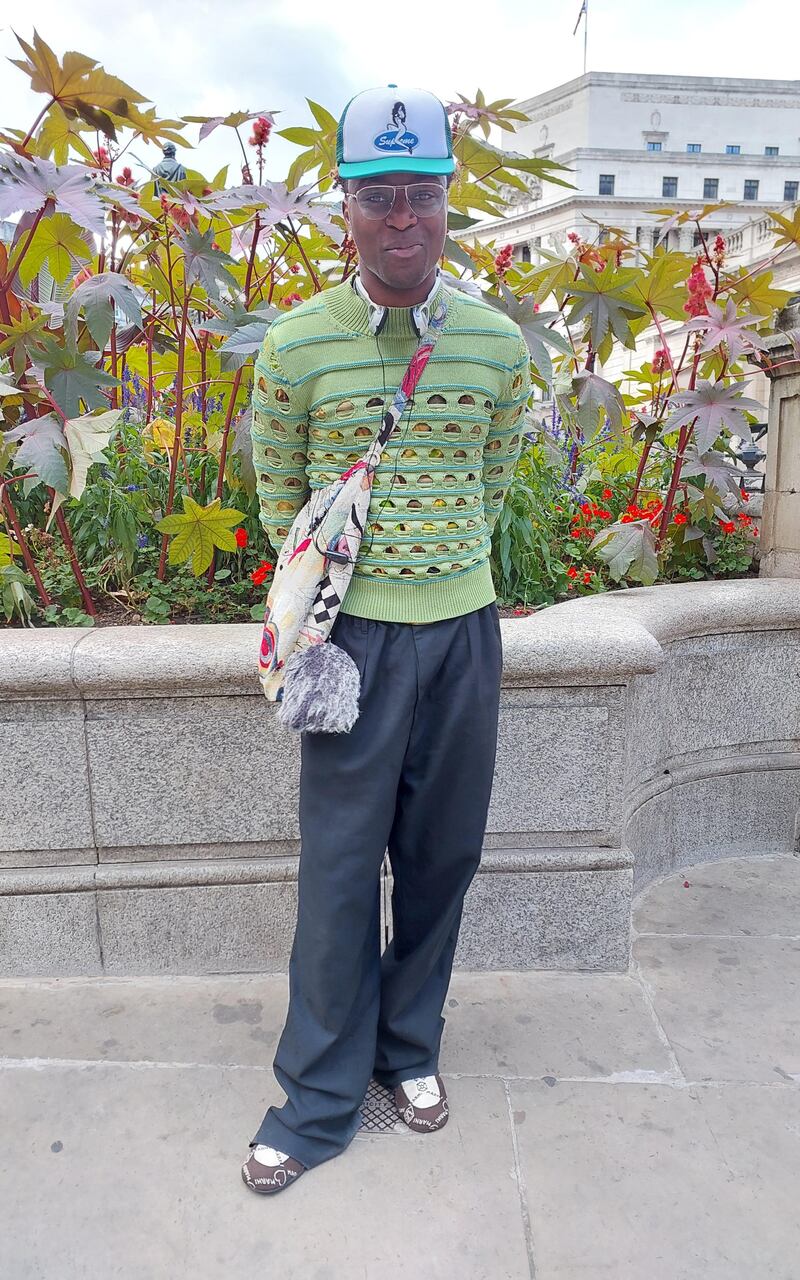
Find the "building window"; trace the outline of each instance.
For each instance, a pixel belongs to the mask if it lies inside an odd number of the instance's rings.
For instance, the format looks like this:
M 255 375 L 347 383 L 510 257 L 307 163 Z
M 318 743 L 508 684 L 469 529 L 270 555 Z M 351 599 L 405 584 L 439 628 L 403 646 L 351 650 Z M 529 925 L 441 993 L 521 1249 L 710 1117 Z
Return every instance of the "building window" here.
M 739 144 L 727 144 L 725 150 L 726 154 L 733 155 L 738 155 L 742 152 Z
M 765 146 L 765 150 L 764 152 L 765 156 L 777 156 L 779 153 L 779 146 Z
M 744 200 L 758 200 L 759 180 L 744 180 Z
M 796 202 L 798 198 L 798 181 L 786 181 L 784 185 L 784 201 Z
M 646 144 L 646 149 L 650 152 L 661 152 L 662 148 L 662 144 L 661 141 L 648 141 Z
M 676 197 L 678 193 L 678 176 L 666 176 L 662 178 L 662 197 Z
M 526 243 L 522 244 L 521 259 L 524 262 L 530 263 L 531 259 L 530 246 Z
M 701 144 L 697 143 L 688 143 L 686 149 L 688 153 L 701 153 Z
M 614 195 L 615 179 L 615 175 L 603 174 L 599 174 L 599 195 Z
M 703 198 L 706 200 L 716 200 L 718 197 L 719 180 L 715 178 L 705 178 L 703 186 Z

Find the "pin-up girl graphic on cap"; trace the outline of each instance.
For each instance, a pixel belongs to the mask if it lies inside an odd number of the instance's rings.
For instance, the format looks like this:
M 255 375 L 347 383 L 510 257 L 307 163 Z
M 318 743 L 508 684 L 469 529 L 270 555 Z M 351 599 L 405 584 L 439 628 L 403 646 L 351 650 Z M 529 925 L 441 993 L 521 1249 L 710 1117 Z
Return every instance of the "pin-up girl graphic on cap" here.
M 402 151 L 412 155 L 415 146 L 419 144 L 419 136 L 406 128 L 406 108 L 404 103 L 398 100 L 393 105 L 390 119 L 385 130 L 374 139 L 374 145 L 380 150 L 392 152 Z

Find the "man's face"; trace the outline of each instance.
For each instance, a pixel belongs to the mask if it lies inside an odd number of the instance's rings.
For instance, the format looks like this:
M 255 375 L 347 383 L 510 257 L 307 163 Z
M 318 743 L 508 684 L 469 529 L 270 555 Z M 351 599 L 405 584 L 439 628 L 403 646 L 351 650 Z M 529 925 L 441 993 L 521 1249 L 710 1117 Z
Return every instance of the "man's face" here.
M 344 206 L 345 220 L 357 248 L 361 264 L 389 287 L 399 290 L 411 289 L 423 282 L 435 267 L 443 252 L 447 226 L 447 200 L 436 215 L 419 217 L 411 209 L 403 192 L 398 190 L 393 210 L 383 220 L 372 220 L 363 216 L 353 193 L 365 187 L 388 184 L 401 188 L 410 184 L 422 182 L 447 187 L 446 176 L 392 172 L 368 178 L 349 179 Z M 394 252 L 401 247 L 408 252 Z

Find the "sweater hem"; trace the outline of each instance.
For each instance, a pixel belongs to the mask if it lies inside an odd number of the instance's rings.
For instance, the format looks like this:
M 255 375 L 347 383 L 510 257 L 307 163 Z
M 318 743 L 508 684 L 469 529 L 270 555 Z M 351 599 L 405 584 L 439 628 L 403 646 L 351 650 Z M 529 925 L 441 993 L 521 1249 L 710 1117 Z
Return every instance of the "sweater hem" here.
M 477 567 L 440 580 L 416 582 L 397 580 L 388 581 L 357 576 L 354 571 L 339 611 L 372 620 L 418 623 L 434 622 L 468 613 L 483 607 L 496 599 L 490 561 L 486 559 Z

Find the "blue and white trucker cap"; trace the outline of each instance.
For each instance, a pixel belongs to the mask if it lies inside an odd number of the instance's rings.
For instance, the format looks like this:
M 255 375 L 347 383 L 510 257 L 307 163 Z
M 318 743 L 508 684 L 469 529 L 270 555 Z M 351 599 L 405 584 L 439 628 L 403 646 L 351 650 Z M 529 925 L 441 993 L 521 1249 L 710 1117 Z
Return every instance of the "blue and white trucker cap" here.
M 356 94 L 346 105 L 338 123 L 336 153 L 338 174 L 342 179 L 365 177 L 398 171 L 426 174 L 449 174 L 455 169 L 449 120 L 443 103 L 431 92 L 415 88 L 400 89 L 395 83 L 384 87 L 372 88 Z

